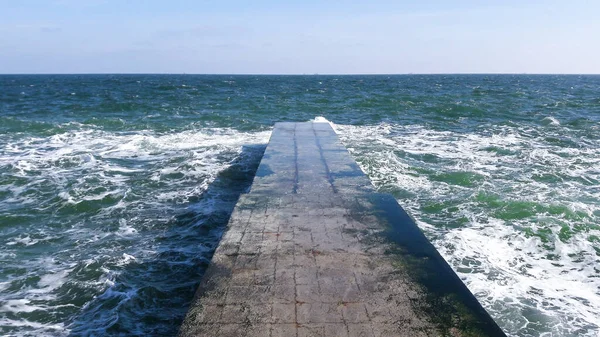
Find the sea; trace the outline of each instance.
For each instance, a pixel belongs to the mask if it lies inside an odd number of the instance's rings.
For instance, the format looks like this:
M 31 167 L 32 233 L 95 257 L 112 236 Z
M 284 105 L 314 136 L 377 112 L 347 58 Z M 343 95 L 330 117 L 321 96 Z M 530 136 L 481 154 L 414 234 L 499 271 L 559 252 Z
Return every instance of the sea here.
M 517 75 L 271 76 L 183 75 L 0 75 L 0 336 L 175 336 L 239 196 L 248 190 L 276 121 L 328 121 L 346 147 L 379 191 L 393 194 L 508 336 L 600 336 L 600 75 Z

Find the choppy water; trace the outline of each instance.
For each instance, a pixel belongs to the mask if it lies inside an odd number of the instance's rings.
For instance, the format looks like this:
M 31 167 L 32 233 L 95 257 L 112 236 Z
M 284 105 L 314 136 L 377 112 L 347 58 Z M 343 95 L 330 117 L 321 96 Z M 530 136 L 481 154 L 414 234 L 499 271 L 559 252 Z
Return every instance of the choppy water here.
M 171 335 L 175 334 L 238 195 L 248 188 L 275 121 L 307 121 L 321 115 L 331 121 L 347 148 L 379 189 L 394 194 L 509 336 L 600 336 L 600 76 L 297 76 L 75 75 L 71 76 L 0 76 L 0 334 L 10 336 L 38 336 Z

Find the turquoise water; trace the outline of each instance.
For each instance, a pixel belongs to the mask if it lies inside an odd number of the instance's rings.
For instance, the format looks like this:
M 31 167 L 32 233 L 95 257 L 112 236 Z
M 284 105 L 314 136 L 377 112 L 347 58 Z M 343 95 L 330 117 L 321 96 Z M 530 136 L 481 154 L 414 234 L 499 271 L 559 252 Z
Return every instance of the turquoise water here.
M 275 121 L 309 121 L 320 115 L 330 121 L 349 151 L 378 188 L 395 196 L 504 330 L 512 336 L 597 336 L 600 332 L 600 158 L 600 76 L 463 75 L 459 76 L 239 76 L 131 75 L 0 76 L 0 334 L 10 336 L 36 336 L 175 335 L 238 195 L 248 188 Z

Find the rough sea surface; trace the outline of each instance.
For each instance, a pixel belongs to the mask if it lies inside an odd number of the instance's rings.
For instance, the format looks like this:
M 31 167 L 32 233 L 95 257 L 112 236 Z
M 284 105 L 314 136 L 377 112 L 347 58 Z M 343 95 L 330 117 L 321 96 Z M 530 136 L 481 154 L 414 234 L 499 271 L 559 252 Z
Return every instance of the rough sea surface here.
M 275 121 L 309 121 L 321 116 L 329 120 L 357 162 L 380 190 L 394 195 L 506 333 L 513 336 L 600 336 L 600 76 L 461 75 L 397 76 L 245 76 L 163 75 L 0 75 L 0 336 L 164 336 L 175 335 L 239 194 L 248 190 Z

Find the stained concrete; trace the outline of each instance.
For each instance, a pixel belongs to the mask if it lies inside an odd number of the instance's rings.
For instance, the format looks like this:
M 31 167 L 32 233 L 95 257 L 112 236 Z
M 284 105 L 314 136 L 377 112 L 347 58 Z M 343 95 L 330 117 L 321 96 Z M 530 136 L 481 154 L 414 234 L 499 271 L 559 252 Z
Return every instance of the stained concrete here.
M 500 329 L 421 232 L 412 220 L 390 195 L 378 193 L 340 142 L 328 123 L 277 123 L 250 191 L 240 198 L 180 331 L 180 336 L 378 336 L 505 336 Z

